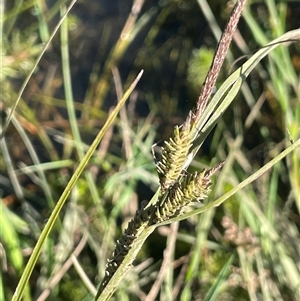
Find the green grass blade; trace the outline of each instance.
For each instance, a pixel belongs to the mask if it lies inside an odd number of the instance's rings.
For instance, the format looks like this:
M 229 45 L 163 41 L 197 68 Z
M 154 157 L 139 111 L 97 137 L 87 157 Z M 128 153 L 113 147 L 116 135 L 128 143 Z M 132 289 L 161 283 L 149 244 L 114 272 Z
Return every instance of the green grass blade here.
M 43 245 L 47 238 L 57 219 L 59 214 L 65 203 L 71 191 L 75 184 L 88 162 L 95 150 L 101 140 L 108 129 L 114 121 L 118 113 L 128 98 L 138 82 L 142 75 L 143 71 L 141 71 L 134 82 L 130 87 L 124 94 L 122 98 L 118 103 L 109 116 L 107 120 L 91 145 L 83 159 L 80 162 L 76 170 L 71 178 L 52 212 L 50 217 L 38 240 L 31 256 L 27 264 L 20 280 L 13 296 L 12 301 L 17 301 L 21 300 L 24 290 L 35 265 L 37 261 Z
M 229 259 L 228 259 L 226 263 L 223 267 L 219 274 L 214 283 L 211 287 L 203 300 L 206 301 L 213 301 L 217 299 L 222 283 L 227 276 L 230 271 L 231 266 L 235 258 L 235 255 L 231 255 Z
M 209 103 L 198 123 L 195 130 L 195 135 L 198 135 L 194 148 L 192 152 L 192 156 L 194 157 L 200 148 L 202 144 L 206 138 L 218 121 L 222 115 L 232 102 L 239 91 L 241 86 L 247 77 L 259 62 L 275 48 L 283 44 L 279 44 L 290 39 L 296 39 L 300 34 L 300 29 L 296 29 L 288 32 L 283 35 L 269 43 L 269 44 L 258 51 L 245 63 L 231 75 L 227 79 L 222 85 L 214 96 Z M 224 96 L 227 92 L 227 94 L 224 98 Z
M 82 159 L 84 155 L 84 152 L 82 148 L 82 142 L 78 126 L 78 124 L 75 112 L 74 100 L 73 96 L 71 78 L 71 74 L 69 56 L 68 28 L 68 18 L 65 19 L 61 26 L 61 42 L 62 64 L 63 77 L 64 89 L 66 98 L 66 102 L 67 108 L 70 124 L 76 147 L 79 158 Z M 63 17 L 66 13 L 66 7 L 63 6 L 61 9 L 61 14 Z
M 7 255 L 11 257 L 9 261 L 12 263 L 14 268 L 18 274 L 21 274 L 22 272 L 24 262 L 20 244 L 19 243 L 19 238 L 15 230 L 15 227 L 11 220 L 10 212 L 8 208 L 1 202 L 0 206 L 1 206 L 0 214 L 1 220 L 1 227 L 0 236 L 1 240 L 6 246 L 10 251 Z
M 0 218 L 1 222 L 0 231 L 0 240 L 5 246 L 6 250 L 10 250 L 7 253 L 8 258 L 8 262 L 12 263 L 13 268 L 19 276 L 22 274 L 24 267 L 24 261 L 22 251 L 22 247 L 21 247 L 19 234 L 16 231 L 16 229 L 22 227 L 24 231 L 26 226 L 27 226 L 25 222 L 19 218 L 14 216 L 14 214 L 5 206 L 1 199 L 0 208 Z M 24 289 L 24 294 L 23 301 L 30 301 L 30 288 L 28 284 Z M 6 300 L 3 298 L 1 298 L 1 292 L 0 295 L 0 300 Z M 16 225 L 17 222 L 20 225 Z M 2 270 L 0 274 L 2 275 Z
M 38 19 L 38 25 L 41 39 L 43 43 L 46 43 L 48 41 L 49 37 L 49 30 L 46 19 L 45 12 L 45 8 L 44 10 L 45 5 L 44 1 L 38 0 L 36 0 L 34 5 L 35 7 L 35 12 Z

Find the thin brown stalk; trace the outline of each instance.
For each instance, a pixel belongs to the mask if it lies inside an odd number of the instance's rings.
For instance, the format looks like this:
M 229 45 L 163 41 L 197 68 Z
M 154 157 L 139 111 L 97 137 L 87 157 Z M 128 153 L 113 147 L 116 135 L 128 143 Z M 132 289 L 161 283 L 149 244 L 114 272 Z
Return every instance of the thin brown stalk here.
M 238 22 L 240 18 L 243 8 L 247 0 L 241 0 L 236 3 L 231 13 L 226 27 L 222 34 L 215 53 L 211 66 L 200 92 L 200 94 L 195 108 L 193 112 L 193 122 L 197 123 L 207 105 L 210 96 L 214 88 L 217 78 L 219 74 L 234 33 L 237 27 Z
M 171 226 L 168 245 L 164 252 L 164 257 L 162 265 L 157 278 L 156 280 L 144 301 L 152 301 L 156 300 L 158 294 L 167 272 L 170 264 L 174 264 L 172 262 L 172 258 L 174 251 L 176 243 L 178 230 L 179 226 L 179 223 L 173 223 Z
M 111 71 L 113 67 L 117 65 L 120 59 L 124 54 L 131 42 L 134 37 L 132 33 L 133 29 L 136 24 L 139 14 L 144 4 L 145 0 L 138 0 L 134 2 L 130 14 L 123 28 L 119 38 L 114 48 L 113 48 L 105 65 L 104 68 L 103 74 L 96 87 L 96 92 L 94 97 L 92 106 L 95 108 L 101 107 L 102 102 L 106 94 L 108 93 L 110 86 Z

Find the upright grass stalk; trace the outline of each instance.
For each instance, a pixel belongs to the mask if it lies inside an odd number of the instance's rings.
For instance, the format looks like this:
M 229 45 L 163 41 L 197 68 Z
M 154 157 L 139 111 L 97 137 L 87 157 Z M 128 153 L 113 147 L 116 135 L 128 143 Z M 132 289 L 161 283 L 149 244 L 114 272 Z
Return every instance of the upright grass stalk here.
M 84 156 L 84 152 L 82 148 L 82 142 L 78 126 L 74 104 L 74 101 L 72 89 L 71 76 L 69 56 L 68 29 L 68 18 L 67 16 L 61 26 L 61 42 L 62 62 L 63 80 L 66 99 L 67 108 L 70 124 L 71 129 L 79 159 L 81 160 Z M 66 13 L 66 7 L 62 5 L 61 10 L 61 14 L 63 17 Z
M 121 280 L 128 270 L 145 240 L 157 226 L 170 223 L 207 210 L 221 204 L 229 195 L 191 212 L 184 214 L 185 208 L 193 202 L 202 200 L 209 192 L 210 178 L 222 165 L 217 166 L 209 171 L 193 174 L 189 177 L 181 172 L 187 168 L 208 134 L 232 101 L 252 69 L 257 65 L 259 61 L 278 45 L 276 43 L 299 35 L 299 30 L 292 31 L 280 37 L 258 52 L 240 68 L 231 75 L 224 83 L 207 107 L 207 104 L 235 29 L 245 1 L 238 1 L 231 15 L 227 26 L 221 38 L 210 70 L 205 81 L 195 108 L 189 114 L 185 122 L 180 126 L 176 126 L 170 139 L 165 141 L 162 151 L 162 156 L 156 165 L 160 180 L 161 187 L 146 207 L 137 211 L 135 216 L 131 221 L 120 240 L 118 240 L 112 256 L 108 261 L 105 276 L 100 286 L 95 300 L 108 300 L 112 295 Z M 268 169 L 285 156 L 299 146 L 299 140 L 289 148 L 249 179 L 255 180 L 262 172 Z M 194 141 L 198 141 L 194 149 L 190 150 Z M 245 186 L 244 182 L 238 189 Z
M 195 153 L 189 153 L 192 144 L 206 123 L 199 124 L 199 120 L 203 117 L 207 104 L 223 62 L 233 34 L 235 30 L 245 2 L 246 1 L 242 0 L 237 2 L 233 10 L 225 30 L 218 45 L 216 53 L 210 69 L 204 83 L 198 100 L 194 109 L 189 114 L 184 124 L 180 127 L 175 127 L 173 134 L 169 140 L 165 142 L 162 151 L 162 156 L 157 165 L 157 170 L 160 177 L 161 190 L 157 191 L 158 199 L 155 196 L 146 207 L 138 211 L 133 219 L 129 224 L 122 237 L 118 242 L 111 258 L 108 262 L 106 270 L 106 274 L 97 293 L 96 300 L 107 300 L 111 296 L 138 252 L 146 238 L 154 229 L 153 225 L 156 226 L 165 221 L 178 216 L 183 213 L 185 207 L 195 201 L 202 200 L 209 192 L 209 187 L 211 183 L 210 178 L 221 166 L 220 165 L 207 172 L 205 171 L 199 174 L 196 173 L 189 177 L 182 175 L 182 171 L 188 167 Z

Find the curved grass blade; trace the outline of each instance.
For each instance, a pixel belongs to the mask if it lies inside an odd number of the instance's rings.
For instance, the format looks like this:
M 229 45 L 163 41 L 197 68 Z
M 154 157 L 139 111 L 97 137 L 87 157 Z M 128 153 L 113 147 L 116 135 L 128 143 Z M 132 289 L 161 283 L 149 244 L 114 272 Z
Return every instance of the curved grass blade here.
M 113 122 L 125 102 L 129 97 L 131 93 L 140 79 L 144 71 L 141 71 L 135 80 L 130 87 L 124 94 L 122 98 L 118 103 L 109 116 L 107 120 L 91 145 L 84 157 L 80 162 L 76 170 L 71 178 L 52 212 L 50 217 L 43 230 L 37 242 L 30 258 L 27 264 L 20 280 L 13 296 L 12 301 L 17 301 L 21 300 L 24 290 L 31 274 L 40 254 L 42 247 L 55 223 L 61 210 L 65 203 L 71 191 L 78 179 L 88 162 L 104 135 Z
M 239 91 L 241 86 L 251 72 L 261 60 L 275 48 L 290 40 L 296 40 L 300 35 L 300 29 L 296 29 L 288 32 L 273 41 L 258 51 L 238 69 L 232 74 L 231 74 L 218 90 L 205 109 L 194 130 L 197 137 L 192 152 L 187 160 L 191 162 L 194 157 L 202 145 L 206 138 L 218 121 L 219 119 L 232 102 Z

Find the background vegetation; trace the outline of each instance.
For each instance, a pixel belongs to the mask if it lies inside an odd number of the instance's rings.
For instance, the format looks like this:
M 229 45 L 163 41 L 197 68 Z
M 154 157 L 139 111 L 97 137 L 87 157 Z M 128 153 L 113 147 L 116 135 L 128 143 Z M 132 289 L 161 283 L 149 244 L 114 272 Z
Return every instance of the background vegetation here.
M 198 95 L 217 42 L 231 9 L 231 2 L 201 1 L 135 1 L 88 1 L 76 3 L 46 52 L 26 86 L 1 145 L 1 188 L 3 193 L 1 207 L 1 265 L 0 300 L 10 300 L 28 259 L 46 221 L 78 163 L 105 121 L 111 109 L 141 69 L 146 71 L 113 127 L 109 129 L 71 195 L 44 248 L 25 292 L 24 300 L 80 300 L 95 290 L 95 285 L 102 279 L 106 262 L 118 237 L 142 202 L 149 200 L 158 187 L 158 180 L 151 152 L 151 146 L 167 137 L 173 126 L 182 122 Z M 177 224 L 160 228 L 150 236 L 115 295 L 116 300 L 297 300 L 299 293 L 300 166 L 298 149 L 251 185 L 238 193 L 220 207 Z M 252 72 L 240 94 L 201 149 L 199 156 L 192 165 L 196 171 L 226 159 L 226 165 L 214 179 L 214 186 L 207 202 L 212 201 L 236 185 L 273 158 L 300 136 L 300 100 L 299 77 L 300 68 L 299 43 L 279 47 Z M 68 1 L 16 1 L 1 3 L 1 100 L 2 126 L 16 101 L 19 91 L 61 16 Z M 298 27 L 300 6 L 295 2 L 265 0 L 248 2 L 218 84 L 253 52 L 287 31 Z

